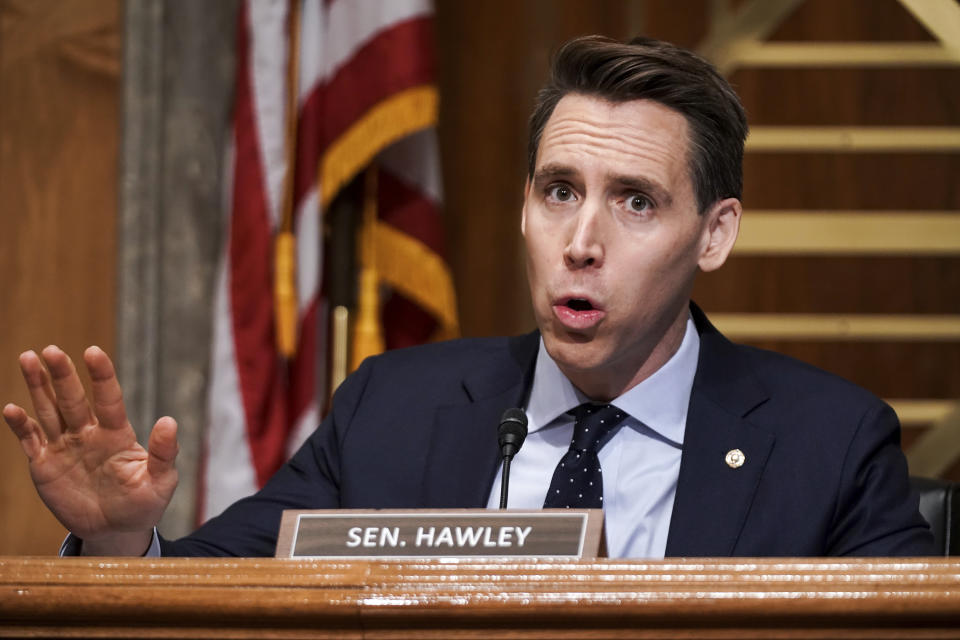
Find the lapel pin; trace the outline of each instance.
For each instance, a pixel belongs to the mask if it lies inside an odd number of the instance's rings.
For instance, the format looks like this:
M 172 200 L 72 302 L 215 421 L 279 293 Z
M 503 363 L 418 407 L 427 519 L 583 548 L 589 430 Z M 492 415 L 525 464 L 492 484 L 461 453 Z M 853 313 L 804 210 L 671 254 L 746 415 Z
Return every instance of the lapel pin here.
M 740 449 L 732 449 L 725 454 L 725 463 L 731 468 L 735 469 L 741 467 L 745 461 L 745 456 Z

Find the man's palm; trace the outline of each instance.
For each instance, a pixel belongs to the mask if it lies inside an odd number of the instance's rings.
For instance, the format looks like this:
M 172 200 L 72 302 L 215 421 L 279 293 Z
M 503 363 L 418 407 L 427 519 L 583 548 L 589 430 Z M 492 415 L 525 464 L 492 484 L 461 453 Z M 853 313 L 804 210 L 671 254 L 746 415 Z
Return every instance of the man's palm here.
M 10 404 L 3 408 L 4 417 L 18 438 L 30 461 L 30 473 L 41 497 L 54 514 L 72 533 L 86 540 L 105 539 L 149 530 L 156 524 L 170 500 L 177 483 L 176 471 L 173 464 L 177 452 L 176 424 L 171 418 L 161 418 L 150 435 L 149 452 L 137 443 L 135 433 L 127 420 L 120 387 L 111 362 L 102 350 L 93 346 L 86 351 L 85 358 L 92 382 L 91 406 L 72 362 L 59 348 L 48 347 L 42 352 L 47 371 L 37 354 L 28 351 L 20 356 L 20 363 L 37 417 L 32 419 L 21 407 Z

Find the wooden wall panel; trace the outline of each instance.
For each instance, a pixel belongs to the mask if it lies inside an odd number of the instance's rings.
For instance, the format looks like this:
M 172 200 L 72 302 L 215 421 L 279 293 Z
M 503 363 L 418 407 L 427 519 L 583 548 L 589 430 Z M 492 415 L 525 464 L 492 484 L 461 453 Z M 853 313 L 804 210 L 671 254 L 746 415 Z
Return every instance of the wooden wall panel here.
M 0 222 L 2 226 L 0 282 L 4 306 L 0 345 L 0 402 L 28 403 L 17 365 L 18 353 L 56 342 L 76 356 L 89 344 L 98 344 L 111 351 L 114 343 L 115 220 L 120 36 L 120 0 L 50 0 L 41 4 L 26 0 L 4 0 L 0 2 Z M 56 552 L 64 532 L 41 503 L 30 480 L 25 458 L 9 428 L 0 427 L 0 554 L 46 554 Z
M 960 345 L 923 342 L 893 342 L 829 340 L 819 341 L 751 340 L 751 344 L 783 353 L 818 366 L 848 379 L 885 398 L 939 398 L 948 399 L 960 397 L 960 378 L 945 373 L 960 370 Z
M 741 98 L 750 105 L 748 114 L 750 125 L 896 126 L 956 126 L 960 103 L 956 86 L 960 72 L 957 68 L 922 68 L 754 68 L 737 70 L 730 78 Z
M 814 153 L 806 154 L 765 153 L 749 154 L 745 159 L 744 201 L 746 210 L 772 208 L 795 209 L 928 210 L 960 209 L 960 185 L 957 180 L 960 170 L 960 154 L 926 154 L 918 153 L 882 154 Z
M 721 271 L 700 275 L 698 298 L 716 312 L 853 313 L 868 311 L 877 314 L 960 314 L 960 296 L 944 294 L 950 291 L 960 291 L 960 257 L 889 257 L 822 256 L 814 258 L 803 256 L 744 256 L 731 258 Z M 916 282 L 936 282 L 938 287 L 917 287 Z
M 893 42 L 910 41 L 932 41 L 932 37 L 917 21 L 910 16 L 897 0 L 846 0 L 839 2 L 832 0 L 806 0 L 769 36 L 772 41 L 885 41 Z
M 531 0 L 521 3 L 496 0 L 481 3 L 440 0 L 436 2 L 436 29 L 440 73 L 441 109 L 439 131 L 444 170 L 445 201 L 449 254 L 457 288 L 462 331 L 465 336 L 508 334 L 528 331 L 534 327 L 525 276 L 519 221 L 526 167 L 527 121 L 535 94 L 546 76 L 550 53 L 564 41 L 579 34 L 600 33 L 625 39 L 638 18 L 640 3 L 619 0 L 599 4 L 568 0 Z

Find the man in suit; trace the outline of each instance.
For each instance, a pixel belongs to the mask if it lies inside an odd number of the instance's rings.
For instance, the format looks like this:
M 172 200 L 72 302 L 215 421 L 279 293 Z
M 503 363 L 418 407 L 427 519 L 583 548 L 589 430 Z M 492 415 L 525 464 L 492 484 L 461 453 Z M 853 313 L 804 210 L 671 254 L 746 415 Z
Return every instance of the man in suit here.
M 896 418 L 887 405 L 848 382 L 776 354 L 734 345 L 721 336 L 689 298 L 696 272 L 720 268 L 733 247 L 739 227 L 743 143 L 747 127 L 742 107 L 729 85 L 711 66 L 692 54 L 662 42 L 640 39 L 625 44 L 585 37 L 563 45 L 531 119 L 529 170 L 521 219 L 533 306 L 539 332 L 515 338 L 453 341 L 370 358 L 338 391 L 332 411 L 300 451 L 258 494 L 239 502 L 186 539 L 160 542 L 151 531 L 175 488 L 175 422 L 165 417 L 154 426 L 148 453 L 137 445 L 123 413 L 119 387 L 106 355 L 94 348 L 85 355 L 94 380 L 94 411 L 90 410 L 70 360 L 53 346 L 44 351 L 50 376 L 32 352 L 20 358 L 39 420 L 8 404 L 3 413 L 31 460 L 31 472 L 45 502 L 73 533 L 73 551 L 142 554 L 146 548 L 172 555 L 271 555 L 284 508 L 495 507 L 499 458 L 494 429 L 505 407 L 523 406 L 532 425 L 528 441 L 515 459 L 511 506 L 604 506 L 610 555 L 633 557 L 676 555 L 924 555 L 932 553 L 932 538 L 909 491 Z

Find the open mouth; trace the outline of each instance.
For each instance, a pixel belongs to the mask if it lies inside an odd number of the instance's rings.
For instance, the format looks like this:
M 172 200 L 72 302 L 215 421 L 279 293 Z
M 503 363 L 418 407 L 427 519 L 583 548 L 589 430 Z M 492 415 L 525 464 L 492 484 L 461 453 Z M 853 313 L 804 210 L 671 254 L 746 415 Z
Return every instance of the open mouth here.
M 554 314 L 561 324 L 569 330 L 578 331 L 584 331 L 597 326 L 604 319 L 606 312 L 587 298 L 571 297 L 558 300 L 553 307 Z
M 571 298 L 564 303 L 565 306 L 575 311 L 590 311 L 594 309 L 593 305 L 587 299 Z

